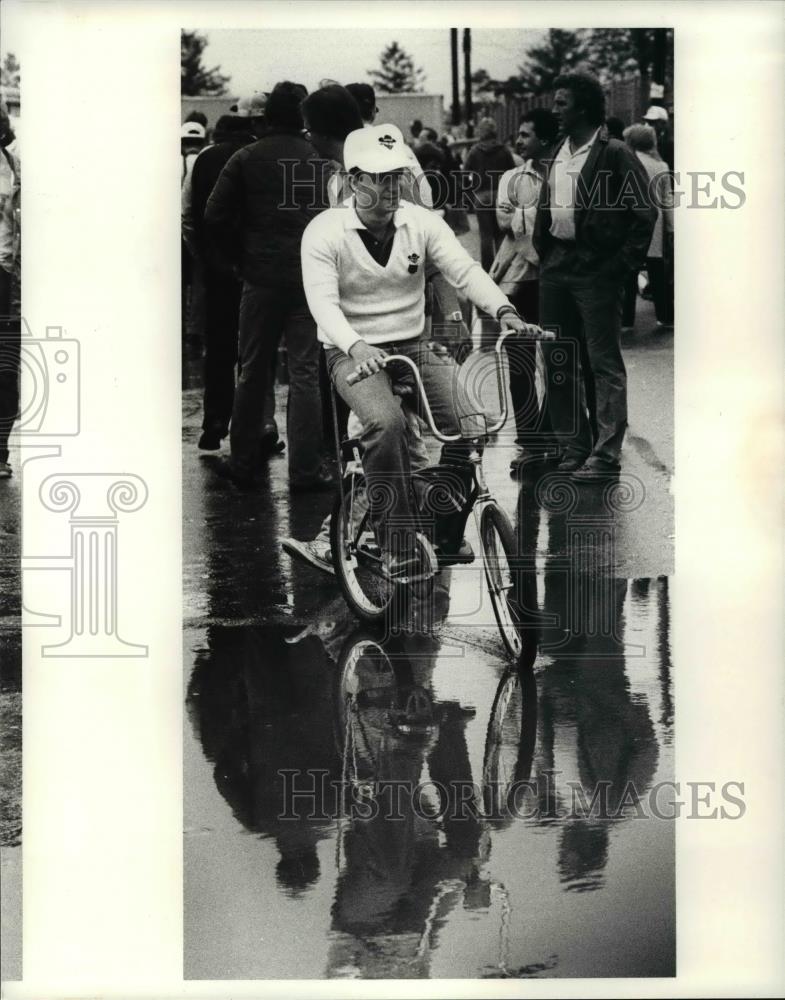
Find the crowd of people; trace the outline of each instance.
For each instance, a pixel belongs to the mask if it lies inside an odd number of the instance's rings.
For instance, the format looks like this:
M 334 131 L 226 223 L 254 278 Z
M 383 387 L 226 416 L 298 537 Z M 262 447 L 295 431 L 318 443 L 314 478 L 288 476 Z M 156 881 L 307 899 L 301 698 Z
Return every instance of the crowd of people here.
M 9 460 L 9 439 L 13 425 L 19 414 L 19 382 L 21 339 L 21 169 L 17 142 L 7 107 L 0 100 L 0 479 L 9 479 L 13 473 Z
M 641 269 L 645 269 L 660 328 L 672 324 L 672 200 L 668 154 L 667 110 L 657 105 L 630 128 L 606 117 L 603 87 L 589 74 L 573 72 L 556 79 L 552 108 L 523 113 L 514 143 L 500 141 L 494 119 L 481 119 L 470 143 L 413 121 L 407 140 L 393 124 L 376 125 L 376 97 L 370 85 L 326 83 L 314 92 L 289 80 L 239 103 L 217 121 L 208 144 L 205 122 L 193 113 L 182 127 L 184 306 L 201 311 L 204 331 L 204 414 L 199 449 L 215 452 L 228 434 L 231 453 L 215 467 L 239 488 L 256 488 L 267 457 L 282 449 L 276 412 L 275 382 L 279 345 L 285 342 L 289 382 L 286 444 L 291 492 L 332 490 L 337 483 L 329 456 L 331 382 L 343 434 L 350 419 L 363 446 L 366 477 L 402 525 L 413 521 L 407 490 L 398 486 L 425 454 L 418 419 L 392 390 L 386 359 L 390 353 L 411 355 L 422 372 L 436 421 L 446 433 L 460 426 L 457 344 L 466 342 L 467 307 L 521 333 L 510 350 L 510 386 L 518 438 L 510 469 L 517 474 L 545 461 L 581 482 L 618 473 L 628 414 L 621 331 L 632 325 Z M 533 326 L 555 331 L 556 341 L 541 344 L 547 386 L 539 401 L 535 389 L 537 354 Z M 329 543 L 323 531 L 318 553 L 312 542 L 291 545 L 289 550 L 329 570 Z M 467 211 L 477 216 L 481 261 L 473 260 L 455 236 L 468 231 Z M 384 548 L 385 518 L 380 507 L 372 516 Z M 392 576 L 409 557 L 404 546 L 402 557 L 388 559 Z

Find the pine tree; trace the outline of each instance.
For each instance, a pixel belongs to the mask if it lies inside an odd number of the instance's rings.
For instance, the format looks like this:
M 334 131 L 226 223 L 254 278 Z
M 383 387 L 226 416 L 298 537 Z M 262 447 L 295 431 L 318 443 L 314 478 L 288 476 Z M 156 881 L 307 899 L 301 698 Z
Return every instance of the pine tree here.
M 554 80 L 561 74 L 576 68 L 587 61 L 589 54 L 586 42 L 586 37 L 584 31 L 568 31 L 557 29 L 548 29 L 546 40 L 541 44 L 533 47 L 527 51 L 525 64 L 519 68 L 520 77 L 525 90 L 536 95 L 551 90 Z
M 222 96 L 226 94 L 226 85 L 231 78 L 222 74 L 219 65 L 207 70 L 202 64 L 202 54 L 207 44 L 207 37 L 196 32 L 181 31 L 181 95 L 186 96 Z
M 385 93 L 408 93 L 421 92 L 425 76 L 423 69 L 415 66 L 412 58 L 394 41 L 380 53 L 380 69 L 367 71 L 377 91 Z

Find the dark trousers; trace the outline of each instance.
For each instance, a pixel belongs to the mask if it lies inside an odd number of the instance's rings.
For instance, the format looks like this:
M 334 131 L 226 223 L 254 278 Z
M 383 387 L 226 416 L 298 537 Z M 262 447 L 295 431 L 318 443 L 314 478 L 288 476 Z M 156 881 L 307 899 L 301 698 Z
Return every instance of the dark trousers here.
M 239 322 L 239 356 L 240 372 L 235 394 L 230 434 L 232 463 L 238 475 L 251 477 L 258 471 L 264 434 L 277 433 L 274 395 L 270 392 L 278 347 L 283 336 L 287 348 L 289 383 L 287 418 L 288 455 L 290 482 L 307 482 L 317 474 L 322 462 L 322 415 L 319 382 L 319 354 L 321 347 L 316 338 L 316 327 L 309 313 L 302 288 L 288 286 L 262 287 L 247 283 L 243 284 Z
M 204 382 L 204 413 L 202 426 L 204 430 L 214 431 L 222 438 L 227 435 L 233 407 L 235 388 L 235 370 L 238 354 L 239 315 L 242 284 L 230 273 L 205 268 L 204 277 L 205 301 L 205 334 L 203 372 Z
M 495 204 L 495 193 L 491 191 L 479 191 L 475 197 L 475 208 L 478 224 L 480 243 L 481 266 L 487 273 L 490 269 L 500 244 L 502 235 L 496 219 Z
M 513 337 L 505 341 L 509 360 L 509 375 L 510 393 L 515 419 L 517 444 L 533 452 L 546 450 L 555 443 L 551 428 L 546 396 L 539 402 L 537 397 L 535 377 L 536 373 L 537 351 L 536 343 Z M 515 291 L 507 296 L 527 323 L 539 324 L 539 282 L 535 280 L 519 282 Z
M 662 257 L 649 257 L 646 261 L 646 268 L 657 321 L 668 326 L 673 323 L 674 311 L 673 290 L 671 278 L 672 272 L 669 261 Z M 625 327 L 634 326 L 638 288 L 638 275 L 637 271 L 630 274 L 625 281 L 624 309 L 622 322 Z
M 626 371 L 620 346 L 624 275 L 615 280 L 601 273 L 577 273 L 574 251 L 560 246 L 552 250 L 540 272 L 540 320 L 543 327 L 557 333 L 557 341 L 542 344 L 548 375 L 549 411 L 553 428 L 565 457 L 587 458 L 616 465 L 620 460 L 621 448 L 627 425 L 627 392 Z M 570 364 L 571 358 L 580 357 L 582 348 L 586 351 L 580 365 L 593 382 L 596 410 L 597 434 L 594 441 L 587 411 L 585 393 L 575 364 Z
M 19 315 L 12 316 L 12 277 L 0 267 L 0 462 L 7 462 L 9 456 L 8 442 L 13 425 L 19 414 L 19 385 L 21 342 L 21 328 Z

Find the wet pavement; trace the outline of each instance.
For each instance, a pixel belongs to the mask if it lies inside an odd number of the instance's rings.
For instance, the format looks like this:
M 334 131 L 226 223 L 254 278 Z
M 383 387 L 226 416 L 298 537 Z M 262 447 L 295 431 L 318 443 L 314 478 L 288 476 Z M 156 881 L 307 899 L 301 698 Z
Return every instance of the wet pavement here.
M 491 490 L 514 522 L 523 559 L 536 589 L 539 616 L 524 633 L 524 657 L 514 666 L 505 656 L 477 565 L 456 568 L 439 582 L 428 631 L 387 637 L 365 630 L 350 616 L 334 580 L 290 559 L 279 549 L 282 536 L 312 537 L 332 502 L 328 495 L 289 497 L 285 456 L 270 460 L 260 492 L 242 494 L 226 484 L 196 450 L 201 412 L 196 358 L 185 365 L 183 456 L 184 508 L 185 887 L 184 974 L 188 979 L 667 976 L 675 974 L 674 829 L 656 806 L 659 783 L 673 779 L 673 714 L 669 630 L 673 540 L 672 336 L 651 333 L 650 307 L 642 303 L 637 329 L 625 346 L 630 380 L 630 430 L 618 487 L 574 486 L 553 474 L 519 483 L 509 477 L 510 435 L 503 432 L 487 449 L 484 465 Z M 492 381 L 480 378 L 484 401 L 493 409 Z
M 21 533 L 20 510 L 20 488 L 18 450 L 12 447 L 10 461 L 17 474 L 13 479 L 0 481 L 0 929 L 0 980 L 20 980 L 22 971 L 21 932 L 22 920 L 22 697 L 20 547 Z

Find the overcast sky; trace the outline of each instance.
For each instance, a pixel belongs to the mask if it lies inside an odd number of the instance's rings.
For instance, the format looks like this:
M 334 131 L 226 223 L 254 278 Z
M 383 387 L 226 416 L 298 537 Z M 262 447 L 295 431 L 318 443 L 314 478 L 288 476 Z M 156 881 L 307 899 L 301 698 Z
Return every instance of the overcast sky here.
M 208 44 L 203 55 L 203 64 L 209 69 L 218 64 L 224 73 L 231 75 L 230 91 L 236 97 L 258 90 L 268 91 L 282 78 L 304 83 L 310 91 L 317 88 L 321 79 L 330 78 L 342 83 L 369 82 L 368 70 L 378 68 L 380 52 L 394 40 L 425 70 L 424 92 L 443 94 L 448 105 L 451 93 L 450 45 L 449 28 L 437 30 L 403 30 L 391 29 L 355 31 L 322 28 L 317 30 L 289 29 L 252 30 L 207 30 Z M 472 70 L 486 69 L 493 78 L 505 79 L 516 72 L 526 50 L 540 38 L 542 31 L 504 30 L 474 30 L 472 34 Z M 462 79 L 463 55 L 459 50 L 460 70 Z

